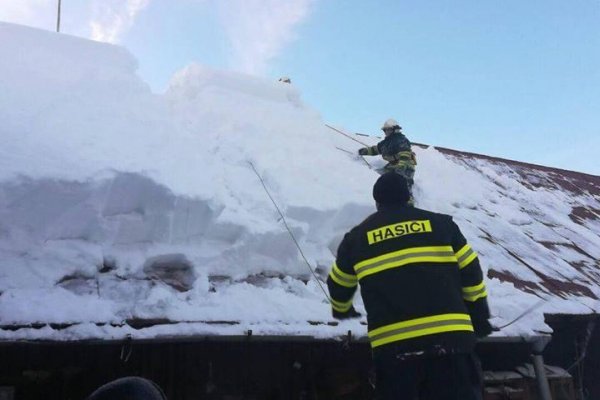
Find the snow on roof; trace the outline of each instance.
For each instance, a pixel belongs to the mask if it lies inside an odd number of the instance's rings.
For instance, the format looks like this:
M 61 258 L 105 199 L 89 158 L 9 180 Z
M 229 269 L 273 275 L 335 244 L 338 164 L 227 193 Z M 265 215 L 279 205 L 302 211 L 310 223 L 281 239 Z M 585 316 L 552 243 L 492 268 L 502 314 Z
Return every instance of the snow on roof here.
M 342 234 L 375 210 L 370 190 L 378 174 L 352 154 L 361 145 L 326 127 L 317 112 L 303 103 L 297 88 L 231 72 L 218 71 L 194 64 L 176 74 L 166 94 L 154 94 L 135 74 L 136 61 L 122 48 L 0 22 L 0 40 L 4 43 L 0 60 L 0 137 L 0 340 L 36 339 L 51 340 L 146 338 L 177 336 L 262 334 L 332 338 L 350 331 L 359 336 L 367 334 L 364 321 L 333 322 L 322 286 Z M 549 331 L 542 313 L 596 313 L 600 291 L 600 177 L 427 146 L 414 146 L 419 161 L 414 185 L 418 207 L 453 215 L 480 258 L 487 275 L 494 324 L 501 327 L 543 298 L 543 305 L 495 335 L 533 335 Z M 321 282 L 313 278 L 250 164 L 254 165 L 285 217 Z M 360 141 L 376 144 L 378 138 L 355 136 Z M 381 159 L 369 158 L 374 168 L 383 166 Z M 364 311 L 359 294 L 356 307 Z

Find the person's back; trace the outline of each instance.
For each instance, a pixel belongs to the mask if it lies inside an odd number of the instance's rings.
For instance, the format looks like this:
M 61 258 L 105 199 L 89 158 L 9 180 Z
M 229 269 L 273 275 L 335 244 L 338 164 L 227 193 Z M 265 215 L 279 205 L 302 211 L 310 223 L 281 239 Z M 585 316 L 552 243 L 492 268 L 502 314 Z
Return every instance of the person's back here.
M 475 340 L 469 314 L 463 299 L 461 288 L 461 274 L 456 265 L 455 251 L 460 250 L 461 244 L 457 242 L 456 227 L 450 217 L 411 207 L 382 207 L 376 213 L 352 230 L 348 238 L 349 249 L 343 261 L 352 264 L 361 285 L 361 294 L 368 311 L 369 335 L 375 351 L 387 344 L 394 342 L 397 351 L 437 351 L 440 346 L 447 352 L 467 352 L 472 350 Z M 416 322 L 410 329 L 389 330 L 396 323 Z M 433 336 L 420 333 L 429 333 L 433 329 L 440 334 Z M 480 283 L 482 278 L 479 274 L 474 280 L 474 284 Z M 420 322 L 421 317 L 428 320 Z
M 416 372 L 443 365 L 462 371 L 472 367 L 471 357 L 477 334 L 483 336 L 489 333 L 487 295 L 477 255 L 466 242 L 458 227 L 449 216 L 407 206 L 409 196 L 405 179 L 397 174 L 389 172 L 378 179 L 373 192 L 378 205 L 378 211 L 347 233 L 339 247 L 337 257 L 328 280 L 334 314 L 338 318 L 353 317 L 352 297 L 358 282 L 367 313 L 369 336 L 378 373 L 379 391 L 386 396 L 408 390 L 420 393 L 426 398 L 447 399 L 461 398 L 439 392 L 433 397 L 428 397 L 427 390 L 419 387 L 424 375 Z M 432 382 L 443 377 L 432 372 L 427 378 Z M 460 391 L 463 400 L 479 398 Z M 459 386 L 473 392 L 468 384 L 460 381 Z

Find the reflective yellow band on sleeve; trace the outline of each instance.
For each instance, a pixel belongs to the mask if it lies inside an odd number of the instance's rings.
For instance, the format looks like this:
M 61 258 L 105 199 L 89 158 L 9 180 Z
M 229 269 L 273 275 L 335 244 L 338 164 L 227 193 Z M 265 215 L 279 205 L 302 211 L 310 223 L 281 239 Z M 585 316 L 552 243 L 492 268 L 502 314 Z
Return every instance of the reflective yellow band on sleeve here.
M 351 298 L 348 302 L 343 302 L 337 301 L 332 298 L 331 299 L 331 304 L 333 309 L 339 312 L 347 312 L 352 306 L 353 302 Z
M 456 263 L 457 259 L 451 246 L 432 246 L 430 247 L 420 247 L 410 248 L 386 254 L 359 262 L 354 266 L 358 279 L 362 279 L 367 276 L 387 270 L 404 266 L 414 263 Z
M 481 298 L 487 297 L 487 291 L 483 280 L 480 284 L 473 286 L 468 286 L 462 288 L 463 299 L 467 301 L 473 302 Z
M 450 314 L 441 314 L 404 321 L 380 327 L 368 332 L 369 339 L 373 348 L 390 343 L 403 340 L 440 333 L 458 331 L 466 331 L 473 332 L 473 328 L 469 314 L 455 313 Z
M 407 161 L 412 161 L 414 152 L 410 151 L 402 151 L 395 154 L 395 158 L 399 161 L 402 159 L 406 160 Z
M 335 261 L 332 266 L 331 271 L 329 275 L 333 281 L 340 285 L 348 288 L 352 288 L 357 286 L 358 279 L 356 275 L 352 275 L 344 272 L 338 267 Z
M 466 244 L 456 253 L 456 257 L 459 265 L 459 269 L 462 269 L 466 267 L 477 257 L 477 253 L 467 244 Z

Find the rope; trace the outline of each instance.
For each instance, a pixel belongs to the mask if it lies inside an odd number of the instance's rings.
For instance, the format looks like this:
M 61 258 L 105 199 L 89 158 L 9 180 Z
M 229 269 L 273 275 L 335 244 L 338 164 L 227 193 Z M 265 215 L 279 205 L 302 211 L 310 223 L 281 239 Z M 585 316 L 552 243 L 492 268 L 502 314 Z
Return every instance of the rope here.
M 302 257 L 325 296 L 327 300 L 331 303 L 331 299 L 328 294 L 325 290 L 316 274 L 303 252 L 299 244 L 287 223 L 286 219 L 283 213 L 271 195 L 263 179 L 258 172 L 252 162 L 248 161 L 248 162 L 259 179 L 264 189 L 280 216 L 284 224 L 286 229 L 300 253 Z
M 588 322 L 586 330 L 586 334 L 583 340 L 582 350 L 578 357 L 576 361 L 572 363 L 572 365 L 565 369 L 569 372 L 575 367 L 579 365 L 585 358 L 587 354 L 588 345 L 595 327 L 596 322 L 597 321 L 593 320 Z M 578 348 L 578 344 L 576 340 L 576 348 Z
M 354 156 L 355 154 L 356 156 L 356 154 L 352 152 L 342 148 L 336 146 L 336 150 L 337 149 L 339 150 L 347 153 Z
M 501 330 L 513 324 L 522 318 L 527 315 L 547 301 L 547 300 L 542 298 L 541 300 L 537 302 L 532 306 L 527 309 L 514 319 L 508 323 L 499 327 L 496 328 L 499 330 Z
M 337 132 L 354 141 L 359 143 L 363 146 L 365 147 L 369 147 L 368 145 L 358 140 L 343 132 L 327 124 L 325 124 L 325 126 Z
M 336 149 L 347 153 L 351 155 L 360 157 L 370 169 L 374 169 L 373 168 L 369 162 L 364 158 L 364 156 L 356 154 L 352 152 L 341 148 L 336 146 Z

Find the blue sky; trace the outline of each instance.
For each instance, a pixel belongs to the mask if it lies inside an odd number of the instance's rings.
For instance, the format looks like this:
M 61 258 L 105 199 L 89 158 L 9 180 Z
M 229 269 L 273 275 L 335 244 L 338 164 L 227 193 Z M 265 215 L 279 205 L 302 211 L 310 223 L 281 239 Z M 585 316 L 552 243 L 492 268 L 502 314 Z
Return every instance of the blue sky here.
M 590 173 L 600 175 L 600 3 L 596 0 L 505 0 L 501 1 L 433 0 L 419 1 L 377 0 L 63 0 L 63 32 L 124 45 L 139 59 L 141 76 L 157 91 L 163 91 L 173 73 L 191 62 L 264 76 L 271 79 L 290 76 L 308 104 L 319 110 L 326 122 L 344 127 L 349 131 L 379 134 L 379 127 L 386 118 L 397 118 L 412 141 Z M 52 29 L 55 0 L 44 0 L 0 0 L 0 19 Z

